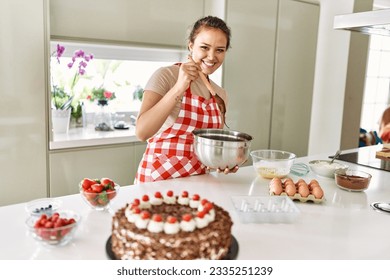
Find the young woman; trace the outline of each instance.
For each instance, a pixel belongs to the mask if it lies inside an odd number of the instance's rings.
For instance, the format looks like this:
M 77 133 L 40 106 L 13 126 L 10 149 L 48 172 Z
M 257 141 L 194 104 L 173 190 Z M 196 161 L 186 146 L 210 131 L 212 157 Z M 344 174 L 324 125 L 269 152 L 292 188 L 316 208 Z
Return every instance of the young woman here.
M 136 136 L 143 141 L 147 141 L 147 147 L 138 169 L 135 181 L 136 183 L 147 182 L 207 173 L 208 168 L 202 165 L 194 153 L 192 148 L 193 140 L 192 130 L 206 128 L 223 128 L 227 99 L 226 91 L 210 80 L 209 81 L 217 94 L 212 96 L 199 75 L 208 76 L 213 73 L 222 65 L 226 53 L 230 46 L 230 40 L 231 34 L 230 29 L 225 22 L 217 17 L 209 16 L 195 22 L 188 39 L 188 49 L 190 53 L 187 62 L 161 68 L 154 73 L 145 87 L 141 108 L 137 119 Z M 230 170 L 217 170 L 224 173 L 237 172 L 238 166 Z

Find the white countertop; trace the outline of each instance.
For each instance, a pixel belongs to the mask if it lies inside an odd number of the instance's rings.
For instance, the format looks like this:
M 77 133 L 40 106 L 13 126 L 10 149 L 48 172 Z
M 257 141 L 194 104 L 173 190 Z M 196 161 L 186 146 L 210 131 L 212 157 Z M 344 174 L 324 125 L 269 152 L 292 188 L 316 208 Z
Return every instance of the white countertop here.
M 0 219 L 4 225 L 0 235 L 0 259 L 18 260 L 39 259 L 84 259 L 88 260 L 107 259 L 105 245 L 111 233 L 111 216 L 113 212 L 135 198 L 145 193 L 150 194 L 158 190 L 163 192 L 170 189 L 178 193 L 184 190 L 201 195 L 228 210 L 234 222 L 232 232 L 239 244 L 239 251 L 237 259 L 258 260 L 331 260 L 335 259 L 354 260 L 386 260 L 390 259 L 390 244 L 389 240 L 390 224 L 390 215 L 374 211 L 370 206 L 371 202 L 390 201 L 390 172 L 383 171 L 349 163 L 350 167 L 372 173 L 371 186 L 364 192 L 348 192 L 338 188 L 333 179 L 317 177 L 311 172 L 302 178 L 308 181 L 313 178 L 317 179 L 325 192 L 325 201 L 320 204 L 294 202 L 301 212 L 296 222 L 275 224 L 270 223 L 250 224 L 241 223 L 231 201 L 233 195 L 254 195 L 268 196 L 268 180 L 258 177 L 252 166 L 240 168 L 237 173 L 227 175 L 215 173 L 172 180 L 122 187 L 117 197 L 112 201 L 111 212 L 98 212 L 90 209 L 78 194 L 61 197 L 63 209 L 69 209 L 79 212 L 82 216 L 82 222 L 72 242 L 63 247 L 47 248 L 36 243 L 27 233 L 24 222 L 27 217 L 23 204 L 0 207 Z M 306 163 L 314 159 L 327 159 L 327 155 L 300 158 L 296 161 Z M 298 176 L 290 176 L 296 181 Z
M 88 127 L 84 127 L 70 128 L 68 133 L 61 133 L 53 134 L 53 139 L 49 145 L 50 150 L 64 149 L 71 148 L 78 148 L 83 147 L 104 145 L 119 144 L 135 142 L 139 141 L 135 135 L 135 127 L 132 125 L 130 125 L 129 129 L 115 129 L 112 131 L 96 131 L 93 125 L 89 125 Z

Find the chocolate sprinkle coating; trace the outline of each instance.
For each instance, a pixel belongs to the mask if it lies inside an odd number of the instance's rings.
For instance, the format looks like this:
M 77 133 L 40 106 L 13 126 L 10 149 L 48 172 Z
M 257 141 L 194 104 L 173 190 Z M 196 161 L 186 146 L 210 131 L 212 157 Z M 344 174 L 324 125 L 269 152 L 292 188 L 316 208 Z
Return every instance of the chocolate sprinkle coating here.
M 125 211 L 128 205 L 118 210 L 115 214 L 112 221 L 112 251 L 116 258 L 124 260 L 129 259 L 143 260 L 143 259 L 176 260 L 205 259 L 222 259 L 228 252 L 231 242 L 231 230 L 233 223 L 228 212 L 214 203 L 215 216 L 215 220 L 204 228 L 196 229 L 192 232 L 179 231 L 177 234 L 153 233 L 145 229 L 140 229 L 136 227 L 134 223 L 130 223 L 125 216 Z M 156 213 L 164 215 L 173 215 L 179 217 L 186 213 L 195 211 L 188 206 L 178 204 L 170 205 L 163 203 L 162 205 L 154 206 L 149 210 L 152 214 Z

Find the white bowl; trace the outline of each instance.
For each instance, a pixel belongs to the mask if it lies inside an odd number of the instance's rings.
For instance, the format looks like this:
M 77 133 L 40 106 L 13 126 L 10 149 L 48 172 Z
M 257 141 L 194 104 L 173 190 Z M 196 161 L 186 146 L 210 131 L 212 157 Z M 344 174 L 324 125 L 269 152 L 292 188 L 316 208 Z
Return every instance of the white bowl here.
M 313 160 L 309 162 L 309 165 L 312 171 L 316 174 L 320 176 L 331 178 L 334 178 L 334 172 L 340 170 L 345 171 L 347 170 L 349 166 L 338 162 L 335 162 L 331 163 L 331 160 Z

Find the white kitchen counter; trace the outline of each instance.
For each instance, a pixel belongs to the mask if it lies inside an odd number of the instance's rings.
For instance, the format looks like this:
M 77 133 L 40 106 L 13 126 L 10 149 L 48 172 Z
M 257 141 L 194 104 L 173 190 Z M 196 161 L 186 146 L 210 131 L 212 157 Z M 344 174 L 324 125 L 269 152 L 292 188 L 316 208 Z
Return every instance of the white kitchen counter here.
M 70 128 L 68 133 L 53 134 L 53 140 L 49 143 L 50 150 L 64 149 L 71 148 L 78 148 L 83 147 L 94 146 L 129 143 L 139 141 L 135 135 L 135 126 L 130 125 L 129 129 L 115 129 L 112 131 L 96 131 L 93 125 L 89 125 L 88 127 Z
M 301 212 L 296 222 L 275 224 L 268 223 L 254 224 L 245 224 L 241 223 L 231 201 L 232 195 L 257 195 L 268 196 L 268 180 L 258 177 L 252 166 L 242 168 L 235 174 L 226 175 L 217 173 L 132 186 L 122 187 L 117 197 L 113 200 L 111 212 L 98 212 L 90 209 L 78 194 L 61 197 L 63 209 L 69 209 L 79 212 L 82 216 L 82 222 L 73 241 L 64 247 L 46 248 L 36 243 L 27 233 L 24 222 L 27 217 L 23 204 L 0 207 L 0 219 L 4 225 L 0 234 L 0 259 L 18 260 L 39 259 L 103 259 L 107 259 L 105 245 L 111 233 L 111 213 L 144 193 L 151 194 L 158 190 L 163 192 L 170 189 L 177 193 L 187 189 L 190 193 L 197 193 L 228 210 L 234 222 L 232 233 L 238 241 L 239 251 L 237 259 L 260 260 L 329 260 L 334 259 L 357 260 L 390 260 L 390 244 L 389 240 L 390 224 L 390 215 L 374 211 L 370 206 L 371 202 L 390 201 L 390 172 L 347 163 L 353 168 L 369 172 L 373 175 L 369 188 L 364 192 L 351 193 L 338 188 L 333 179 L 317 177 L 311 172 L 302 178 L 308 181 L 313 178 L 317 179 L 324 190 L 326 200 L 320 204 L 294 202 Z M 327 155 L 298 158 L 297 162 L 307 163 L 313 159 L 327 159 Z M 296 181 L 298 176 L 290 176 Z

